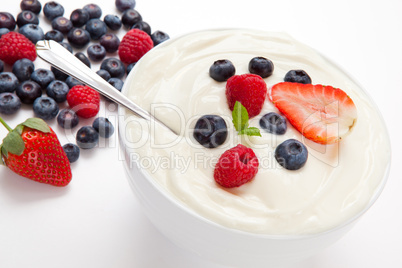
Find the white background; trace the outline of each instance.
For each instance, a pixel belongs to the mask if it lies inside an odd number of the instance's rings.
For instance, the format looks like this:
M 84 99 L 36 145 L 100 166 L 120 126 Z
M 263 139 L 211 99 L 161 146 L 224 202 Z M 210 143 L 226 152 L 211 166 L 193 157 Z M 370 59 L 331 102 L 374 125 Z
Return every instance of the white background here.
M 402 160 L 401 126 L 402 28 L 402 0 L 366 1 L 341 0 L 335 1 L 292 0 L 282 1 L 250 0 L 246 1 L 218 0 L 191 1 L 187 0 L 137 0 L 137 9 L 154 30 L 163 30 L 173 37 L 196 30 L 219 27 L 242 27 L 285 32 L 315 48 L 347 70 L 370 93 L 384 116 L 391 137 L 393 153 L 391 173 L 387 185 L 378 201 L 363 217 L 351 232 L 338 242 L 318 255 L 295 265 L 290 268 L 376 268 L 380 267 L 393 268 L 402 267 L 402 184 L 399 171 Z M 0 167 L 0 267 L 141 267 L 172 267 L 176 268 L 193 267 L 218 268 L 222 266 L 208 262 L 177 247 L 165 239 L 150 223 L 143 213 L 126 180 L 118 151 L 117 134 L 109 141 L 102 140 L 99 148 L 83 151 L 78 162 L 72 165 L 73 181 L 66 188 L 58 188 L 33 182 L 19 177 L 4 167 Z M 2 117 L 13 126 L 33 115 L 30 107 L 25 106 L 16 116 Z M 18 0 L 1 0 L 0 11 L 8 11 L 15 16 L 20 12 Z M 72 10 L 83 7 L 91 1 L 68 0 L 63 2 L 66 18 L 70 16 Z M 114 6 L 114 0 L 96 0 L 103 10 L 103 16 L 107 14 L 120 14 Z M 101 113 L 115 123 L 117 118 L 113 104 L 103 102 Z M 73 141 L 74 132 L 67 135 L 53 120 L 48 123 L 55 129 L 63 143 Z M 41 13 L 41 25 L 45 31 L 51 29 Z M 1 140 L 6 134 L 5 129 L 1 127 L 0 134 Z M 48 67 L 38 59 L 36 66 Z M 92 120 L 82 121 L 80 125 L 91 124 Z M 121 30 L 118 34 L 121 38 L 125 31 Z M 93 70 L 98 70 L 98 65 L 93 65 Z

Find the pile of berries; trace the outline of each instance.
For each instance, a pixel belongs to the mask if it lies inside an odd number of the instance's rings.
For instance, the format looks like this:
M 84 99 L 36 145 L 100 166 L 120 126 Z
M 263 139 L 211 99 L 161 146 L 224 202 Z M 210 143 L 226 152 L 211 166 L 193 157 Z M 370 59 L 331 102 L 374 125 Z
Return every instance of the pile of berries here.
M 211 78 L 218 82 L 226 82 L 225 93 L 229 109 L 232 110 L 234 128 L 242 135 L 261 136 L 260 131 L 255 127 L 248 127 L 248 119 L 259 115 L 267 98 L 278 109 L 279 113 L 273 111 L 261 116 L 259 123 L 260 127 L 269 133 L 276 135 L 283 135 L 287 130 L 287 121 L 306 138 L 321 144 L 331 144 L 340 140 L 345 133 L 340 132 L 327 126 L 334 123 L 334 119 L 338 120 L 339 125 L 345 125 L 339 129 L 350 129 L 356 117 L 356 108 L 353 102 L 347 94 L 341 90 L 330 86 L 313 85 L 310 76 L 303 70 L 290 70 L 284 77 L 284 82 L 275 84 L 268 92 L 264 79 L 272 75 L 274 68 L 272 61 L 263 57 L 256 57 L 250 60 L 248 67 L 249 73 L 240 75 L 235 75 L 236 70 L 232 62 L 226 59 L 216 61 L 210 66 L 209 73 Z M 228 188 L 240 186 L 252 180 L 258 171 L 258 159 L 252 149 L 240 144 L 223 153 L 215 166 L 214 175 L 215 181 L 222 186 Z M 225 142 L 227 135 L 227 126 L 223 118 L 217 115 L 204 115 L 196 123 L 193 134 L 196 141 L 206 148 L 216 148 Z M 295 139 L 287 139 L 275 148 L 275 158 L 282 167 L 288 170 L 298 170 L 304 166 L 308 157 L 307 147 L 300 141 Z M 333 103 L 340 104 L 334 108 L 330 108 Z
M 60 3 L 53 1 L 46 2 L 43 6 L 38 0 L 22 0 L 20 4 L 21 12 L 15 16 L 7 12 L 0 12 L 0 114 L 10 115 L 16 113 L 22 106 L 31 106 L 35 117 L 48 121 L 56 118 L 57 123 L 63 128 L 72 129 L 78 126 L 80 118 L 93 118 L 97 116 L 100 108 L 101 97 L 96 91 L 53 67 L 49 68 L 35 68 L 34 62 L 36 58 L 35 43 L 40 40 L 54 40 L 62 45 L 90 68 L 92 62 L 100 62 L 100 68 L 96 73 L 121 92 L 125 75 L 129 73 L 137 61 L 149 50 L 169 38 L 167 34 L 161 31 L 152 32 L 149 24 L 143 20 L 141 15 L 135 8 L 136 0 L 116 0 L 115 4 L 121 15 L 107 14 L 102 18 L 102 10 L 97 4 L 88 4 L 71 12 L 70 17 L 66 16 L 64 8 Z M 67 144 L 62 147 L 71 163 L 78 159 L 80 149 L 87 149 L 95 147 L 98 143 L 99 137 L 108 138 L 114 133 L 114 127 L 107 118 L 97 117 L 90 126 L 84 126 L 78 129 L 76 136 L 76 144 Z M 39 15 L 41 11 L 53 29 L 45 33 L 40 26 Z M 128 30 L 121 41 L 115 32 L 122 28 Z M 112 53 L 117 53 L 119 58 L 113 57 Z

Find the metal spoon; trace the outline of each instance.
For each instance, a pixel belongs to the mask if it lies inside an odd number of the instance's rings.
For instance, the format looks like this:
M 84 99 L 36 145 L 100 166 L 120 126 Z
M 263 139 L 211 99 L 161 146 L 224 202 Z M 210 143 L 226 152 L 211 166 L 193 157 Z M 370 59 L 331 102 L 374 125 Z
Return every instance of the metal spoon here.
M 63 46 L 52 40 L 41 40 L 36 43 L 36 47 L 37 55 L 42 59 L 61 71 L 71 76 L 94 89 L 104 96 L 123 106 L 142 118 L 159 123 L 177 135 L 178 133 L 156 118 L 151 114 L 133 102 L 117 90 L 67 50 Z

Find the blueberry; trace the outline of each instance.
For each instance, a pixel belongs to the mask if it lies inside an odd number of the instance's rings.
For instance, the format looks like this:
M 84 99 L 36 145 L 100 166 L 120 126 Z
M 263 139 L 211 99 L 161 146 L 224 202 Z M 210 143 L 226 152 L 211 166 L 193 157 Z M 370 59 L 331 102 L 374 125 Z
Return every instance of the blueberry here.
M 98 5 L 94 4 L 88 4 L 84 6 L 83 9 L 88 12 L 90 19 L 96 18 L 100 18 L 102 14 L 102 10 L 101 9 Z
M 11 72 L 4 72 L 0 73 L 0 93 L 7 92 L 13 92 L 17 88 L 19 81 L 18 83 L 18 78 Z
M 53 72 L 48 69 L 47 69 L 39 68 L 41 69 L 36 69 L 31 75 L 31 80 L 32 80 L 40 85 L 42 89 L 46 89 L 47 86 L 54 80 L 55 80 L 55 76 L 54 76 Z
M 68 93 L 70 89 L 69 87 L 65 82 L 57 80 L 54 80 L 47 86 L 46 91 L 47 96 L 48 96 L 53 99 L 58 103 L 61 103 L 65 101 Z
M 223 118 L 217 115 L 204 115 L 196 122 L 193 135 L 196 140 L 203 146 L 207 148 L 215 148 L 224 143 L 226 139 L 228 134 L 227 127 L 226 123 Z
M 26 37 L 34 44 L 36 44 L 38 41 L 46 39 L 43 31 L 42 28 L 35 24 L 27 24 L 25 25 L 19 29 L 19 33 L 23 34 Z
M 13 93 L 7 92 L 3 92 L 5 93 L 0 93 L 0 113 L 8 115 L 16 113 L 20 108 L 21 106 L 21 102 L 17 95 L 16 95 Z
M 38 15 L 40 12 L 42 8 L 42 7 L 41 3 L 37 0 L 22 0 L 20 4 L 21 11 L 22 10 L 28 10 L 33 12 L 34 13 Z
M 142 17 L 139 12 L 133 9 L 128 9 L 124 11 L 122 15 L 122 22 L 125 27 L 130 28 L 135 24 L 141 21 L 142 21 Z
M 78 48 L 82 48 L 86 46 L 90 41 L 91 37 L 88 31 L 85 30 L 80 28 L 73 28 L 72 31 L 71 29 L 67 35 L 67 38 L 69 42 L 73 47 Z
M 71 53 L 73 53 L 73 49 L 71 45 L 70 44 L 65 42 L 61 42 L 60 45 L 61 45 Z
M 31 75 L 35 69 L 34 63 L 30 60 L 25 58 L 18 60 L 13 64 L 12 69 L 13 74 L 17 77 L 20 82 L 26 81 L 26 80 L 30 79 Z
M 136 1 L 134 0 L 115 0 L 115 5 L 117 9 L 121 12 L 122 12 L 128 9 L 134 9 L 135 5 L 136 5 Z
M 86 10 L 81 9 L 77 9 L 73 11 L 70 16 L 70 19 L 74 27 L 81 27 L 85 25 L 88 21 L 90 19 L 89 14 Z
M 14 30 L 16 26 L 16 22 L 15 19 L 12 14 L 11 14 L 7 12 L 0 12 L 0 28 L 6 28 L 11 31 L 13 31 Z
M 78 59 L 90 68 L 91 68 L 91 63 L 87 56 L 82 52 L 77 52 L 75 55 Z
M 276 113 L 272 112 L 270 112 L 261 117 L 260 122 L 259 120 L 260 127 L 270 133 L 281 135 L 285 133 L 287 129 L 287 126 L 286 119 L 282 116 Z
M 75 111 L 71 109 L 64 109 L 62 110 L 61 110 L 57 117 L 57 121 L 59 125 L 63 128 L 67 129 L 71 129 L 77 126 L 79 122 L 79 118 Z
M 263 57 L 255 57 L 250 60 L 248 67 L 248 69 L 250 73 L 258 75 L 264 78 L 271 76 L 274 70 L 274 66 L 271 60 L 268 59 Z
M 291 70 L 285 75 L 284 80 L 286 82 L 292 82 L 306 84 L 311 84 L 312 82 L 312 81 L 309 75 L 303 70 Z
M 155 31 L 155 32 L 151 34 L 151 38 L 153 42 L 154 46 L 155 46 L 169 39 L 170 38 L 169 35 L 164 32 L 160 31 Z
M 149 35 L 151 35 L 151 29 L 150 25 L 146 22 L 145 21 L 142 21 L 138 22 L 131 27 L 131 29 L 139 29 L 145 32 Z
M 106 52 L 111 53 L 113 53 L 117 51 L 119 47 L 120 43 L 120 40 L 115 34 L 111 33 L 107 33 L 100 38 L 100 43 L 106 50 Z
M 60 31 L 61 33 L 66 34 L 73 28 L 73 26 L 72 22 L 68 19 L 60 16 L 54 19 L 51 24 L 53 29 L 56 30 Z
M 27 24 L 21 27 L 20 28 L 18 32 L 22 34 L 26 37 L 33 42 L 36 40 L 36 41 L 41 40 L 45 39 L 44 38 L 43 30 L 37 25 L 35 24 Z M 42 37 L 43 35 L 43 39 L 39 39 Z M 33 43 L 36 44 L 36 43 L 37 42 Z
M 27 104 L 31 104 L 38 98 L 42 96 L 42 89 L 36 82 L 29 80 L 28 80 L 19 84 L 16 89 L 16 95 L 20 98 L 21 102 Z
M 122 25 L 122 23 L 119 17 L 115 15 L 109 15 L 111 14 L 104 16 L 104 21 L 107 26 L 110 29 L 114 31 L 120 29 Z
M 113 77 L 108 80 L 108 83 L 111 85 L 119 91 L 121 91 L 124 84 L 124 83 L 121 79 Z
M 4 63 L 1 59 L 0 61 L 0 73 L 3 72 L 4 68 Z
M 60 4 L 54 1 L 53 1 L 46 3 L 43 8 L 43 12 L 46 18 L 50 21 L 51 21 L 56 18 L 64 15 L 64 7 Z
M 62 42 L 64 38 L 63 32 L 62 34 L 60 31 L 56 30 L 51 30 L 47 32 L 46 31 L 45 38 L 47 40 L 53 40 L 57 42 Z
M 98 144 L 99 138 L 99 133 L 91 126 L 82 126 L 78 131 L 76 135 L 76 141 L 78 146 L 83 149 L 89 149 L 93 148 Z
M 18 14 L 16 22 L 18 26 L 18 27 L 22 28 L 21 27 L 27 24 L 34 24 L 38 25 L 39 24 L 39 20 L 36 14 L 31 11 L 23 11 Z
M 44 120 L 50 120 L 56 117 L 59 111 L 59 108 L 56 102 L 56 101 L 49 97 L 38 97 L 33 103 L 33 108 L 34 114 L 35 116 Z
M 101 61 L 105 58 L 106 54 L 106 50 L 102 45 L 98 44 L 94 44 L 90 46 L 89 46 L 87 50 L 87 53 L 90 60 L 97 62 L 97 61 Z
M 79 158 L 80 154 L 80 150 L 78 146 L 74 144 L 70 143 L 66 143 L 68 144 L 63 145 L 63 147 L 62 147 L 70 163 L 72 163 L 76 162 Z
M 288 139 L 277 146 L 275 153 L 275 157 L 278 163 L 286 169 L 291 170 L 297 170 L 304 166 L 307 160 L 308 156 L 308 151 L 305 145 L 299 141 L 294 139 Z
M 111 76 L 112 77 L 121 78 L 124 76 L 125 72 L 125 67 L 124 65 L 119 59 L 115 58 L 106 58 L 101 64 L 100 68 L 105 70 L 109 72 Z
M 99 40 L 101 37 L 102 36 L 107 33 L 107 28 L 105 23 L 99 19 L 90 19 L 86 24 L 85 28 L 89 33 L 92 39 L 95 40 Z
M 92 126 L 98 132 L 100 137 L 104 138 L 108 138 L 111 137 L 114 132 L 114 128 L 111 122 L 106 118 L 102 117 L 99 117 L 95 119 Z
M 107 80 L 109 84 L 113 86 L 116 89 L 121 92 L 121 91 L 123 87 L 124 83 L 121 79 L 113 77 Z M 108 101 L 112 101 L 112 100 L 106 97 L 104 98 Z
M 82 83 L 76 79 L 70 76 L 65 80 L 65 81 L 67 85 L 68 85 L 70 89 L 75 86 L 78 85 L 83 85 L 83 83 Z
M 110 73 L 108 71 L 101 69 L 96 72 L 96 73 L 104 79 L 104 80 L 108 81 L 111 77 Z
M 69 75 L 52 66 L 51 68 L 51 72 L 52 71 L 54 75 L 56 80 L 63 81 L 65 81 L 69 76 Z
M 3 35 L 8 33 L 9 31 L 10 33 L 10 30 L 6 28 L 0 28 L 0 37 Z
M 129 74 L 134 67 L 136 63 L 137 62 L 134 62 L 130 64 L 127 66 L 127 74 Z
M 235 68 L 232 62 L 226 59 L 221 59 L 223 60 L 218 60 L 214 62 L 211 66 L 209 70 L 209 73 L 210 77 L 219 82 L 227 81 L 227 80 L 235 74 Z

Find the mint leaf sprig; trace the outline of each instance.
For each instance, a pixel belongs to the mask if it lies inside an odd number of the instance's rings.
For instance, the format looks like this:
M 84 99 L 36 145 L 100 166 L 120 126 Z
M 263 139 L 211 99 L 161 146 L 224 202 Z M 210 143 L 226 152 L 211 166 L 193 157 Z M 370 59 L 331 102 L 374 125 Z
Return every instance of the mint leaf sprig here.
M 249 116 L 247 110 L 240 102 L 236 101 L 234 108 L 232 112 L 233 123 L 235 128 L 239 135 L 258 136 L 262 137 L 261 136 L 260 130 L 258 128 L 254 127 L 248 127 Z

